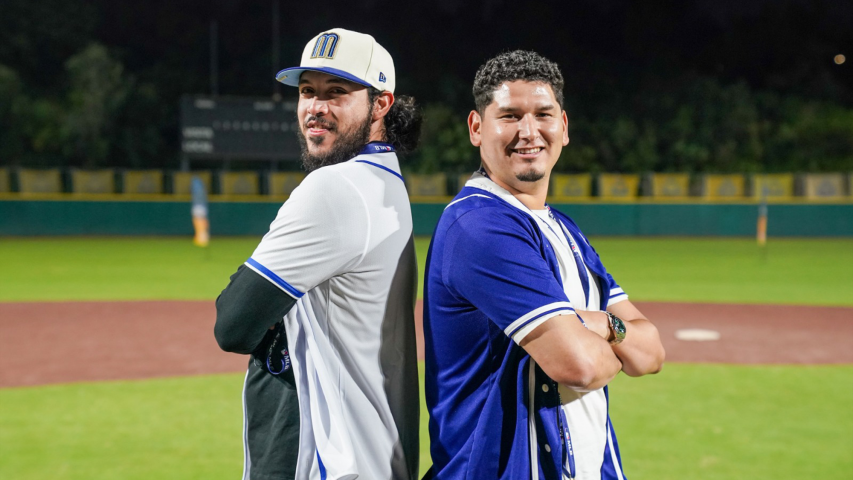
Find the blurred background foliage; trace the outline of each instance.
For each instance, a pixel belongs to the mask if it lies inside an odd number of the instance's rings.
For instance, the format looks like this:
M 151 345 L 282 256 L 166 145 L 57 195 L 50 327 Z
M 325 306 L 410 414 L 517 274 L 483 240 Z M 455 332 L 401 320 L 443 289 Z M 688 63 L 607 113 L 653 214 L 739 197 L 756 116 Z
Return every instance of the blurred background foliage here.
M 422 148 L 407 159 L 408 170 L 423 173 L 472 171 L 478 164 L 477 152 L 469 143 L 465 119 L 472 105 L 469 83 L 481 61 L 506 48 L 532 48 L 559 62 L 566 77 L 566 108 L 569 114 L 571 142 L 556 170 L 566 172 L 716 172 L 853 171 L 853 98 L 851 62 L 836 66 L 833 56 L 853 44 L 848 21 L 853 15 L 850 3 L 795 0 L 740 2 L 688 1 L 670 5 L 643 5 L 619 0 L 577 1 L 570 9 L 558 2 L 541 2 L 510 11 L 511 3 L 501 0 L 460 1 L 444 0 L 423 6 L 372 0 L 357 6 L 339 1 L 320 13 L 309 5 L 282 5 L 281 65 L 271 65 L 271 3 L 234 0 L 130 3 L 100 0 L 81 2 L 6 0 L 0 4 L 0 165 L 31 166 L 174 168 L 179 162 L 178 100 L 182 94 L 209 94 L 209 22 L 219 22 L 220 94 L 266 96 L 274 93 L 273 71 L 296 62 L 305 40 L 324 28 L 337 26 L 370 31 L 393 52 L 400 75 L 398 91 L 415 94 L 426 112 Z M 538 20 L 538 28 L 517 27 Z M 279 88 L 285 99 L 292 92 Z

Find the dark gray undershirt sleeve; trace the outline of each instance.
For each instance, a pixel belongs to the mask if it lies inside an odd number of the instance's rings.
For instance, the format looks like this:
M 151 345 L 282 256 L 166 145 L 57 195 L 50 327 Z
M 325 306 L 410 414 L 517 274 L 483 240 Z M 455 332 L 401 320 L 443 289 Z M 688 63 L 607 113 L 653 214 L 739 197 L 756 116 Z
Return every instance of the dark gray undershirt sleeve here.
M 265 337 L 273 334 L 269 327 L 281 322 L 284 316 L 297 301 L 253 270 L 242 264 L 235 274 L 231 276 L 229 284 L 216 300 L 217 315 L 214 334 L 219 346 L 225 351 L 244 354 L 250 354 L 263 347 Z M 266 356 L 266 352 L 260 353 L 257 357 L 262 358 Z
M 287 338 L 282 319 L 297 301 L 253 270 L 242 264 L 231 278 L 229 284 L 216 301 L 217 315 L 214 334 L 222 350 L 244 354 L 251 353 L 244 389 L 245 419 L 244 446 L 246 456 L 246 475 L 249 480 L 293 480 L 295 476 L 299 439 L 299 405 L 294 377 L 287 352 Z

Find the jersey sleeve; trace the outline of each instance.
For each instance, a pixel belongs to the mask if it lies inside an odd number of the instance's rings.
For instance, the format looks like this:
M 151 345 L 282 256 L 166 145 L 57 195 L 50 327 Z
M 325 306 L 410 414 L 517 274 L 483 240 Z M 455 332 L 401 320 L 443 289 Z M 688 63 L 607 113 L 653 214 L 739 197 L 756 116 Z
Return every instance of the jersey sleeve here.
M 537 233 L 532 226 L 498 208 L 481 208 L 463 215 L 447 231 L 442 272 L 443 281 L 452 293 L 468 302 L 483 313 L 517 343 L 521 339 L 515 334 L 527 330 L 526 326 L 560 315 L 574 314 L 574 310 L 536 240 Z
M 360 262 L 365 254 L 368 241 L 369 223 L 368 211 L 364 200 L 351 181 L 333 169 L 321 168 L 308 175 L 280 209 L 268 232 L 263 238 L 246 265 L 293 297 L 298 299 L 306 292 L 326 280 L 352 268 Z
M 610 273 L 606 273 L 609 289 L 609 297 L 606 303 L 608 307 L 612 305 L 628 299 L 628 295 L 615 281 Z

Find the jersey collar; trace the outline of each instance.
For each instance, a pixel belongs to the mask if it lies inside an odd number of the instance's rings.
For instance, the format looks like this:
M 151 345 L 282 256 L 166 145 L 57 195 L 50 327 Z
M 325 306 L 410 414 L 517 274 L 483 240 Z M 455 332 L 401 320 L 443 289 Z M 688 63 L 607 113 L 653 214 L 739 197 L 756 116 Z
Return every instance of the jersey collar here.
M 404 181 L 395 152 L 394 148 L 391 144 L 380 142 L 371 142 L 366 145 L 357 156 L 350 161 L 362 163 L 387 171 L 397 177 L 402 181 Z M 380 155 L 390 153 L 393 155 Z
M 382 153 L 391 153 L 396 152 L 394 148 L 391 144 L 382 142 L 370 142 L 360 151 L 358 155 L 364 155 Z
M 491 193 L 507 203 L 537 219 L 538 217 L 527 207 L 508 191 L 491 180 L 485 172 L 481 169 L 473 173 L 472 177 L 466 182 L 465 186 L 470 187 L 477 188 Z

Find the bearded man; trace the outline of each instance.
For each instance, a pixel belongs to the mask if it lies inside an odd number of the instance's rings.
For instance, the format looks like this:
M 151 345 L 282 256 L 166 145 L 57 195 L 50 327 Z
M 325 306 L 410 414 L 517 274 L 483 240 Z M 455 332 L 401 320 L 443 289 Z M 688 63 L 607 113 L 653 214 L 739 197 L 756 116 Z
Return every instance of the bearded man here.
M 237 271 L 217 301 L 216 339 L 223 350 L 251 355 L 244 388 L 244 479 L 268 480 L 346 478 L 413 479 L 417 476 L 419 411 L 414 319 L 416 269 L 410 206 L 396 152 L 408 153 L 416 147 L 422 118 L 411 97 L 394 97 L 395 71 L 391 55 L 369 35 L 334 28 L 315 36 L 305 47 L 300 66 L 281 70 L 276 80 L 298 88 L 298 119 L 303 165 L 310 172 L 285 203 L 251 257 Z

